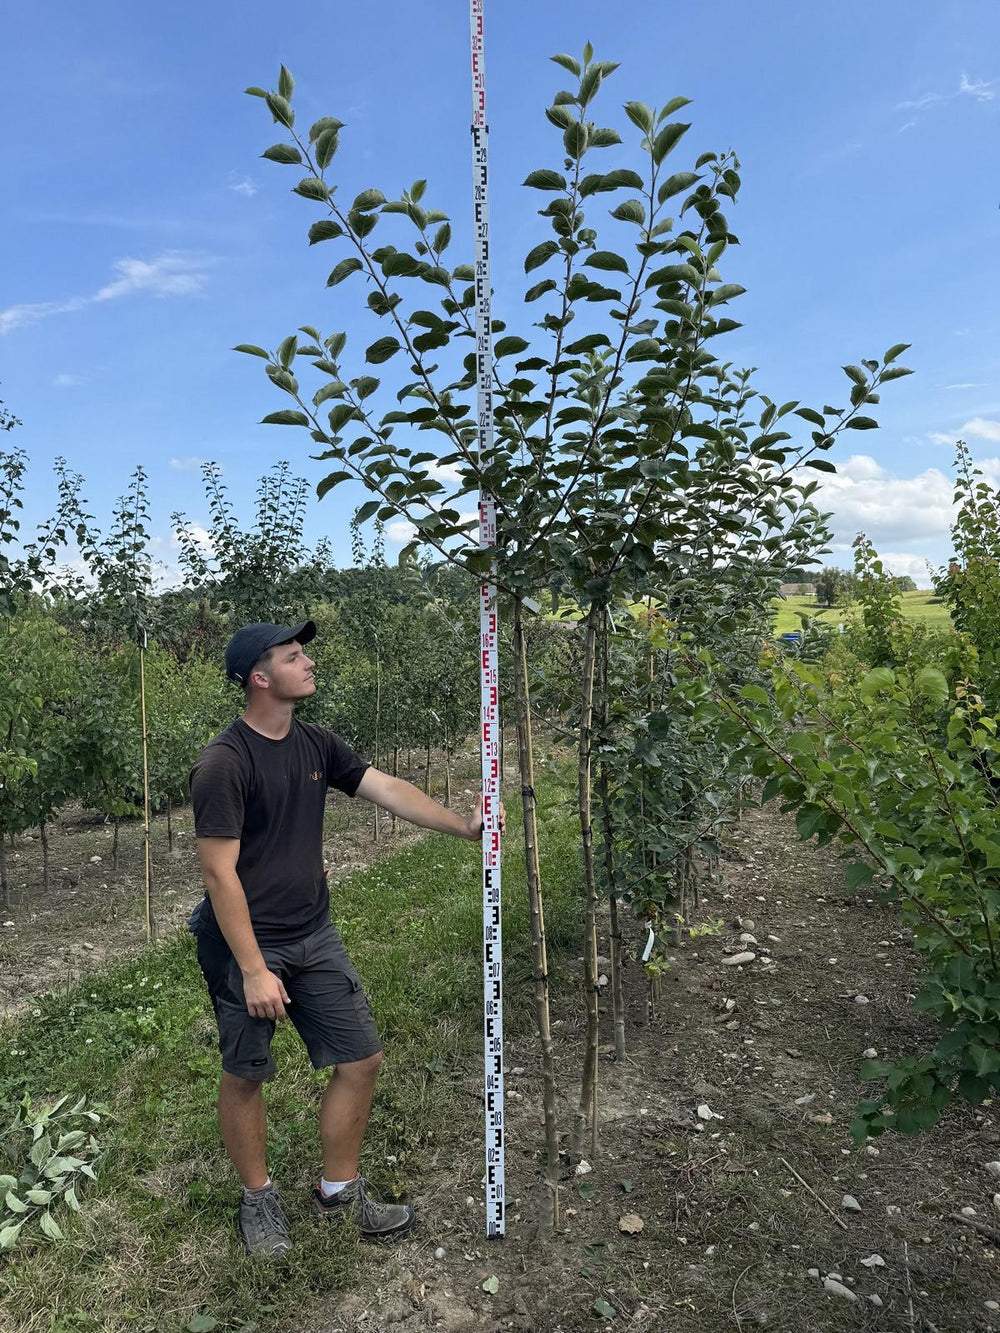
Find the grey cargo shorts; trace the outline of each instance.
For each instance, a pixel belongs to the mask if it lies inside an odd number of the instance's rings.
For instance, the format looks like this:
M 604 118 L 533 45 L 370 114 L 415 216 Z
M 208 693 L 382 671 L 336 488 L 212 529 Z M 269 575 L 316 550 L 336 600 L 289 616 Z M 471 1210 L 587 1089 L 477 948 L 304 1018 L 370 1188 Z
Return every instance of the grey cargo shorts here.
M 291 1000 L 285 1011 L 305 1044 L 312 1066 L 317 1069 L 366 1059 L 382 1049 L 368 999 L 336 929 L 329 922 L 310 935 L 292 943 L 260 947 L 268 968 L 280 977 Z M 275 1075 L 275 1065 L 270 1048 L 276 1022 L 248 1014 L 241 972 L 226 942 L 209 931 L 196 931 L 198 960 L 206 981 L 217 1021 L 223 1070 L 250 1081 L 266 1081 Z

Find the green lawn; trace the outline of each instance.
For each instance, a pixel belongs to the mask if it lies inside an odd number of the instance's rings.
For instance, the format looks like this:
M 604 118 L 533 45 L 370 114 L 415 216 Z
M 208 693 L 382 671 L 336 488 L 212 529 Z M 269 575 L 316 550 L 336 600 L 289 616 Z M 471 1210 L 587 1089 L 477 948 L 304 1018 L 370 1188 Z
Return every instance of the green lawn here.
M 813 597 L 789 596 L 787 599 L 775 599 L 776 622 L 775 633 L 784 633 L 802 628 L 798 613 L 804 613 L 832 625 L 845 622 L 848 612 L 847 608 L 840 606 L 829 609 L 820 609 Z M 934 593 L 928 589 L 902 593 L 902 607 L 904 615 L 909 619 L 917 620 L 935 628 L 947 628 L 951 622 L 947 607 L 935 599 Z

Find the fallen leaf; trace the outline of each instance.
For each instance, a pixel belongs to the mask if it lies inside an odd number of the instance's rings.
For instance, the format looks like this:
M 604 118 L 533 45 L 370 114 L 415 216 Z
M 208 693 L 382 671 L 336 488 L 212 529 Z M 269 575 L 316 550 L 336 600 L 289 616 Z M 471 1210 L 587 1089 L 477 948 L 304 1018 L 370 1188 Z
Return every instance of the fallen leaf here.
M 605 1299 L 598 1299 L 593 1304 L 592 1308 L 595 1313 L 605 1318 L 611 1319 L 616 1317 L 616 1311 Z
M 629 1234 L 637 1234 L 643 1230 L 644 1226 L 643 1220 L 636 1213 L 629 1213 L 622 1216 L 619 1220 L 619 1230 L 624 1233 Z
M 497 1294 L 499 1287 L 499 1278 L 495 1275 L 490 1275 L 482 1284 L 482 1289 L 486 1292 L 493 1295 Z

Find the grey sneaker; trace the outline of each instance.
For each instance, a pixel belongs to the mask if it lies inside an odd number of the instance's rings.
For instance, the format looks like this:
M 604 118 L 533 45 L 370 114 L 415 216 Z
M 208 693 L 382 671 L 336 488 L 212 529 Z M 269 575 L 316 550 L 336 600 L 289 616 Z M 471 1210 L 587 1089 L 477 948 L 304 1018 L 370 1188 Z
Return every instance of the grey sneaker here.
M 287 1218 L 284 1213 L 277 1188 L 273 1184 L 256 1191 L 244 1191 L 239 1212 L 239 1229 L 249 1255 L 282 1256 L 292 1248 Z
M 339 1222 L 347 1218 L 353 1220 L 359 1228 L 362 1238 L 372 1240 L 397 1239 L 410 1231 L 415 1221 L 415 1210 L 409 1205 L 390 1204 L 379 1201 L 364 1177 L 360 1175 L 332 1196 L 325 1196 L 318 1186 L 313 1192 L 313 1211 L 316 1216 L 331 1222 Z

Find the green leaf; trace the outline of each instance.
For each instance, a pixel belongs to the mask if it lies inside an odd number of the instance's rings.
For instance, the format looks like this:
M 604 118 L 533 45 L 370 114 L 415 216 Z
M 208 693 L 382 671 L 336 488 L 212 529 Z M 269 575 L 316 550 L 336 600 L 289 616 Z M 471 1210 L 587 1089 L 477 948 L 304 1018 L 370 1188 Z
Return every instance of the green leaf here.
M 372 500 L 364 503 L 356 510 L 355 517 L 359 523 L 363 523 L 373 516 L 379 508 L 381 504 L 381 500 Z
M 592 1308 L 593 1312 L 605 1319 L 613 1319 L 617 1317 L 617 1312 L 604 1298 L 600 1298 L 594 1301 Z
M 386 202 L 385 196 L 380 190 L 373 188 L 368 188 L 357 195 L 352 205 L 352 210 L 363 212 L 372 210 L 379 207 Z
M 355 418 L 357 414 L 357 410 L 352 404 L 341 403 L 331 408 L 328 419 L 332 434 L 339 434 L 343 427 L 349 421 Z
M 926 666 L 919 671 L 914 681 L 915 687 L 921 695 L 938 705 L 946 703 L 950 695 L 950 691 L 947 679 L 942 671 L 934 667 Z
M 320 168 L 325 170 L 331 163 L 339 145 L 339 128 L 330 127 L 323 130 L 319 135 L 316 141 L 315 148 L 317 163 Z
M 796 409 L 795 414 L 804 420 L 821 428 L 825 428 L 825 420 L 824 416 L 814 409 L 806 407 Z
M 404 252 L 397 252 L 387 255 L 382 261 L 383 272 L 387 277 L 398 276 L 415 276 L 421 272 L 422 264 L 413 256 Z
M 540 169 L 531 172 L 524 180 L 523 185 L 529 187 L 549 191 L 564 191 L 568 187 L 564 176 L 552 170 L 546 169 Z
M 668 177 L 660 186 L 657 194 L 658 202 L 662 204 L 667 199 L 685 190 L 689 189 L 702 178 L 699 174 L 691 172 L 679 172 Z
M 262 419 L 260 424 L 270 424 L 304 426 L 308 427 L 311 423 L 306 415 L 302 411 L 286 410 L 280 410 L 267 415 Z
M 292 144 L 279 143 L 268 148 L 261 154 L 262 158 L 282 164 L 302 164 L 301 152 Z
M 878 429 L 878 423 L 874 418 L 862 416 L 858 416 L 849 420 L 845 423 L 848 428 L 858 430 Z
M 546 240 L 531 250 L 526 257 L 524 263 L 524 272 L 529 272 L 540 266 L 558 252 L 559 246 L 554 240 Z
M 892 346 L 885 354 L 883 360 L 883 364 L 888 364 L 892 362 L 905 351 L 909 349 L 910 344 L 901 343 Z
M 366 351 L 365 360 L 370 363 L 379 364 L 387 360 L 401 349 L 401 344 L 394 336 L 386 336 L 371 344 Z
M 569 355 L 576 355 L 588 353 L 600 347 L 611 346 L 610 340 L 606 334 L 596 333 L 582 337 L 564 348 L 565 353 Z
M 645 223 L 646 214 L 644 205 L 638 199 L 630 199 L 622 202 L 615 209 L 610 211 L 610 216 L 620 220 L 631 222 L 641 225 Z
M 654 119 L 652 110 L 647 104 L 631 100 L 624 105 L 624 109 L 630 120 L 640 129 L 648 134 L 652 133 L 654 126 Z
M 294 78 L 284 65 L 280 65 L 278 87 L 280 96 L 287 100 L 291 100 L 294 88 Z
M 835 464 L 828 459 L 813 459 L 807 460 L 805 466 L 825 473 L 834 474 L 837 470 Z
M 339 130 L 344 127 L 343 122 L 336 118 L 327 116 L 319 119 L 311 126 L 309 134 L 309 140 L 311 144 L 317 142 L 323 133 L 328 130 Z
M 267 96 L 267 91 L 261 87 L 255 86 L 250 86 L 244 89 L 245 94 L 255 96 L 265 100 Z
M 740 692 L 742 697 L 765 706 L 768 705 L 769 701 L 766 691 L 758 685 L 754 684 L 748 684 L 743 687 Z
M 500 1285 L 498 1277 L 494 1274 L 485 1279 L 482 1284 L 482 1290 L 490 1294 L 495 1295 L 498 1293 Z
M 352 256 L 342 260 L 337 264 L 328 277 L 326 286 L 331 287 L 337 285 L 351 274 L 362 269 L 363 265 L 361 260 Z
M 525 351 L 529 346 L 528 342 L 521 337 L 511 335 L 498 339 L 494 347 L 494 355 L 495 359 Z
M 28 1205 L 23 1202 L 12 1190 L 8 1190 L 5 1199 L 5 1206 L 12 1212 L 16 1214 L 22 1214 L 28 1212 Z
M 689 128 L 689 124 L 674 122 L 666 125 L 658 132 L 654 140 L 652 154 L 654 162 L 659 165 Z
M 284 97 L 271 93 L 265 93 L 265 100 L 274 120 L 290 129 L 294 124 L 294 114 L 288 101 Z
M 604 174 L 602 179 L 604 191 L 619 188 L 643 189 L 644 185 L 642 177 L 634 171 L 629 169 L 615 169 Z
M 868 382 L 868 378 L 865 371 L 860 367 L 856 365 L 844 365 L 843 369 L 846 375 L 855 383 L 861 386 L 866 386 Z
M 584 262 L 585 266 L 593 267 L 600 270 L 621 272 L 628 273 L 628 263 L 622 256 L 610 251 L 594 251 Z
M 260 357 L 269 361 L 269 354 L 263 349 L 254 345 L 246 344 L 240 344 L 233 347 L 231 350 Z
M 585 154 L 588 144 L 588 130 L 586 124 L 575 120 L 564 133 L 563 138 L 564 146 L 568 156 L 572 159 L 577 160 Z
M 874 869 L 866 863 L 856 862 L 848 866 L 845 875 L 846 888 L 853 891 L 870 883 L 875 873 Z
M 661 349 L 659 342 L 651 337 L 639 340 L 631 345 L 625 355 L 625 361 L 632 362 L 658 359 Z
M 581 72 L 579 63 L 576 59 L 566 54 L 558 54 L 549 58 L 579 79 Z
M 888 667 L 877 667 L 865 674 L 859 683 L 859 691 L 863 699 L 869 701 L 877 693 L 883 690 L 892 688 L 895 684 L 895 673 Z
M 0 1229 L 0 1250 L 7 1250 L 12 1249 L 24 1224 L 23 1220 L 15 1224 L 10 1224 Z
M 60 1241 L 64 1239 L 62 1230 L 47 1210 L 41 1214 L 40 1221 L 40 1228 L 43 1234 L 54 1241 Z
M 542 295 L 550 291 L 556 290 L 557 283 L 552 279 L 546 279 L 541 282 L 533 286 L 526 291 L 524 297 L 525 302 L 531 302 L 537 299 Z
M 343 229 L 337 221 L 323 219 L 315 222 L 309 228 L 308 236 L 310 245 L 326 240 L 339 238 L 345 234 Z
M 446 222 L 440 226 L 433 239 L 432 243 L 432 247 L 436 253 L 440 253 L 447 248 L 450 243 L 452 234 L 450 224 Z
M 212 1333 L 218 1326 L 218 1321 L 211 1315 L 198 1313 L 194 1315 L 185 1327 L 186 1333 Z
M 305 198 L 315 201 L 326 202 L 329 197 L 329 189 L 323 180 L 315 176 L 304 177 L 293 189 L 294 192 Z

